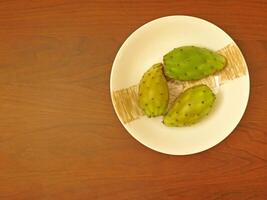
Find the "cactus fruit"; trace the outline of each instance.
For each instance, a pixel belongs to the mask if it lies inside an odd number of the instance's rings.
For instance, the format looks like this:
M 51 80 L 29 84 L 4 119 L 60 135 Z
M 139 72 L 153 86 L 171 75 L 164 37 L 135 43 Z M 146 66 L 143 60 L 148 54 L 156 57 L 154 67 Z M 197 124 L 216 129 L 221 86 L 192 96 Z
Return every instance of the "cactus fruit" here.
M 176 48 L 168 53 L 164 56 L 163 61 L 165 66 L 164 70 L 167 77 L 183 81 L 198 80 L 215 73 L 215 72 L 219 71 L 225 67 L 226 63 L 226 58 L 221 55 L 215 52 L 209 50 L 205 48 L 201 48 L 193 46 L 185 46 Z
M 190 88 L 186 90 L 181 94 L 177 97 L 174 103 L 166 115 L 164 116 L 163 123 L 168 126 L 176 126 L 174 127 L 188 126 L 197 122 L 200 120 L 210 112 L 216 98 L 215 95 L 208 86 L 201 84 L 203 85 L 198 85 Z
M 145 73 L 142 78 L 139 85 L 139 97 L 138 101 L 139 105 L 147 116 L 150 117 L 154 117 L 165 114 L 168 106 L 169 94 L 167 82 L 163 72 L 163 66 L 160 62 L 159 64 L 155 64 L 146 72 Z

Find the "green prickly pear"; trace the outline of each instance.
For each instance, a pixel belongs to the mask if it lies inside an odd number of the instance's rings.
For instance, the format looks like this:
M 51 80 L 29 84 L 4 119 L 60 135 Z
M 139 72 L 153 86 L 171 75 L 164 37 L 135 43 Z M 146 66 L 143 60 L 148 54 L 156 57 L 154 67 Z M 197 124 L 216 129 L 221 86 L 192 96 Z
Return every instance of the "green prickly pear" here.
M 168 53 L 164 56 L 163 61 L 165 66 L 164 70 L 167 77 L 183 81 L 198 80 L 203 78 L 223 69 L 226 65 L 226 58 L 221 55 L 205 48 L 201 48 L 193 46 L 185 46 L 176 48 Z
M 168 126 L 174 126 L 179 127 L 184 126 L 188 126 L 197 122 L 200 120 L 210 112 L 216 98 L 215 95 L 208 86 L 201 84 L 203 85 L 198 85 L 190 88 L 186 90 L 181 94 L 179 95 L 170 109 L 166 115 L 164 116 L 163 123 Z
M 163 65 L 161 63 L 153 65 L 147 72 L 146 71 L 142 78 L 139 85 L 139 97 L 138 101 L 139 105 L 147 116 L 150 117 L 154 117 L 165 114 L 168 106 L 169 93 L 168 88 L 167 82 L 163 72 Z

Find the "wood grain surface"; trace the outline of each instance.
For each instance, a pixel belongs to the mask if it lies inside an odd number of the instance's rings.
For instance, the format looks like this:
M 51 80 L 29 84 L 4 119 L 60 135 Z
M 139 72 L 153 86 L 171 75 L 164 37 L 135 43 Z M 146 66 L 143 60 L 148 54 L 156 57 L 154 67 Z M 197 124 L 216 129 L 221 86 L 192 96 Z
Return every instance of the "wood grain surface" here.
M 81 200 L 85 199 L 148 200 L 182 199 L 241 200 L 267 199 L 267 63 L 267 1 L 200 1 L 194 0 L 174 1 L 141 1 L 45 0 L 41 1 L 21 0 L 0 0 L 0 199 L 15 200 L 54 200 L 68 199 Z M 251 80 L 251 93 L 247 110 L 239 125 L 227 139 L 208 151 L 190 156 L 168 156 L 153 151 L 143 146 L 129 135 L 119 122 L 112 107 L 109 89 L 109 77 L 113 60 L 120 46 L 130 33 L 145 23 L 159 17 L 176 14 L 197 16 L 208 20 L 220 26 L 234 38 L 243 52 L 249 67 Z M 232 116 L 226 116 L 226 120 Z

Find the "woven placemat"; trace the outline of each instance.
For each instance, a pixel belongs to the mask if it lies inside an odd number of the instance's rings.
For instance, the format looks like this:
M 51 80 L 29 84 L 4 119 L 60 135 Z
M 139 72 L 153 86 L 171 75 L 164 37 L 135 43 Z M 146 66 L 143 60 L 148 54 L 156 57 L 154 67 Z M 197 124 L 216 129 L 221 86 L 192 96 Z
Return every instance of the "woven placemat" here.
M 230 44 L 225 47 L 221 49 L 217 52 L 227 58 L 227 64 L 225 68 L 221 71 L 215 74 L 200 80 L 196 81 L 176 81 L 172 80 L 168 81 L 170 99 L 169 104 L 171 104 L 179 94 L 186 89 L 195 85 L 204 84 L 208 85 L 211 89 L 216 87 L 215 75 L 220 77 L 220 84 L 224 84 L 227 81 L 235 79 L 244 75 L 247 73 L 247 69 L 245 61 L 239 48 L 234 44 Z M 143 111 L 140 108 L 138 104 L 138 84 L 130 87 L 126 88 L 120 90 L 112 91 L 112 98 L 116 111 L 120 118 L 124 123 L 128 123 L 139 118 L 144 115 Z

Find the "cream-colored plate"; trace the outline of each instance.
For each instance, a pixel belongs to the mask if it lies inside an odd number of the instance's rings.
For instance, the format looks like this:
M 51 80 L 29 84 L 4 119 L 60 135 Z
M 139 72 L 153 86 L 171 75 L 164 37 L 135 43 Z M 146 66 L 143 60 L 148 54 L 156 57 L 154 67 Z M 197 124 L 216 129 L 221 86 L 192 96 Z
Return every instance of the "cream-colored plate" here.
M 147 69 L 155 63 L 162 62 L 163 55 L 176 47 L 187 45 L 194 45 L 208 48 L 216 51 L 234 42 L 231 37 L 222 30 L 213 24 L 205 20 L 199 18 L 188 16 L 170 16 L 157 19 L 144 25 L 131 34 L 121 47 L 114 61 L 111 73 L 110 82 L 110 92 L 138 84 L 142 76 Z M 115 110 L 122 124 L 133 137 L 146 146 L 159 152 L 176 155 L 184 155 L 196 153 L 206 150 L 214 146 L 223 140 L 232 132 L 239 122 L 243 115 L 247 105 L 249 94 L 249 76 L 247 72 L 246 75 L 234 80 L 228 81 L 220 87 L 214 111 L 207 117 L 200 122 L 189 127 L 177 128 L 173 128 L 167 127 L 161 123 L 163 117 L 151 118 L 144 117 L 125 124 L 120 118 L 115 107 Z

